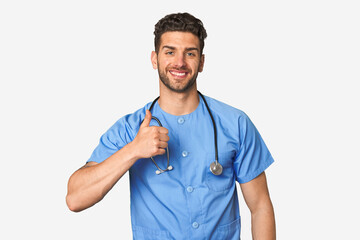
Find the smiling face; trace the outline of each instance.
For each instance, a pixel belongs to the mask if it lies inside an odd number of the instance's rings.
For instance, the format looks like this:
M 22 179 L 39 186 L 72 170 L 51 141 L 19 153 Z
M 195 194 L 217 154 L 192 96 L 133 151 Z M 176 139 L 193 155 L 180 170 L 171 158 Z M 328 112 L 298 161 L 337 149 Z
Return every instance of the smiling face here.
M 201 55 L 200 50 L 200 45 L 198 37 L 191 33 L 185 32 L 171 31 L 173 32 L 165 32 L 161 37 L 161 41 L 158 53 L 152 52 L 151 58 L 154 69 L 158 69 L 159 77 L 162 84 L 172 91 L 180 93 L 186 92 L 194 86 L 198 73 L 203 71 L 204 55 Z

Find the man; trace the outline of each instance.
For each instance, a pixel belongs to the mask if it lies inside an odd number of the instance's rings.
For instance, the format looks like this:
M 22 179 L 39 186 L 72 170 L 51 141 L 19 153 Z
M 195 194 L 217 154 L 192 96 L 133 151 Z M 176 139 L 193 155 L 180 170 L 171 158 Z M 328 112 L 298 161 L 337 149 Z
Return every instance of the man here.
M 99 202 L 124 174 L 129 170 L 131 195 L 131 215 L 133 235 L 134 239 L 240 239 L 240 220 L 236 182 L 240 183 L 241 189 L 252 216 L 252 233 L 254 239 L 275 239 L 275 224 L 273 208 L 269 195 L 264 170 L 272 163 L 273 159 L 256 128 L 243 112 L 209 97 L 203 97 L 197 90 L 196 80 L 197 74 L 203 70 L 204 63 L 203 46 L 207 34 L 200 20 L 187 13 L 166 15 L 155 25 L 155 50 L 151 55 L 152 66 L 159 72 L 160 98 L 131 114 L 125 116 L 118 121 L 102 136 L 99 144 L 86 164 L 69 178 L 67 203 L 70 210 L 79 212 Z M 152 116 L 156 116 L 159 122 L 152 120 Z

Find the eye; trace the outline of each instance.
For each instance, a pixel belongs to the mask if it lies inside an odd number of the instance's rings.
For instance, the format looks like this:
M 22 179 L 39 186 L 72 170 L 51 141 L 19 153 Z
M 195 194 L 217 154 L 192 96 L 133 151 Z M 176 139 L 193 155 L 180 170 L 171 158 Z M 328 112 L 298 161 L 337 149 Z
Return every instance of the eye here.
M 192 52 L 188 52 L 187 55 L 188 56 L 194 56 L 196 55 Z
M 168 55 L 173 55 L 173 52 L 171 51 L 169 51 L 164 54 Z

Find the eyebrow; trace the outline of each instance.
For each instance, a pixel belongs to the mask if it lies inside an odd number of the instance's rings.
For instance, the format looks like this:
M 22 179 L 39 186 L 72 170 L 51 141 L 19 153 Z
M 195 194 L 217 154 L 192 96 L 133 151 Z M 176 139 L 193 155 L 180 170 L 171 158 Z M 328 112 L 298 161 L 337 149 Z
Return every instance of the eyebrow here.
M 192 47 L 184 49 L 187 51 L 193 51 L 194 50 L 199 52 L 199 49 L 195 47 Z M 163 49 L 166 48 L 173 50 L 177 49 L 176 48 L 172 46 L 170 46 L 166 45 L 162 47 Z
M 193 51 L 194 50 L 199 52 L 199 49 L 195 47 L 191 47 L 193 48 L 186 48 L 187 51 Z
M 168 49 L 174 50 L 176 48 L 174 47 L 165 45 L 164 47 L 163 45 L 163 49 L 166 48 L 170 48 Z

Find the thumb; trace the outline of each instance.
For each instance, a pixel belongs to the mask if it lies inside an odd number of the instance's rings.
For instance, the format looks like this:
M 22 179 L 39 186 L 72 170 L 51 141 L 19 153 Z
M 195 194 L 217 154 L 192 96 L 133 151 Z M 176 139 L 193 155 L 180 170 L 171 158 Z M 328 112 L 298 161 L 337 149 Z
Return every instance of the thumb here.
M 146 114 L 144 119 L 140 127 L 140 128 L 147 127 L 149 126 L 152 116 L 150 111 L 148 110 L 146 110 Z

